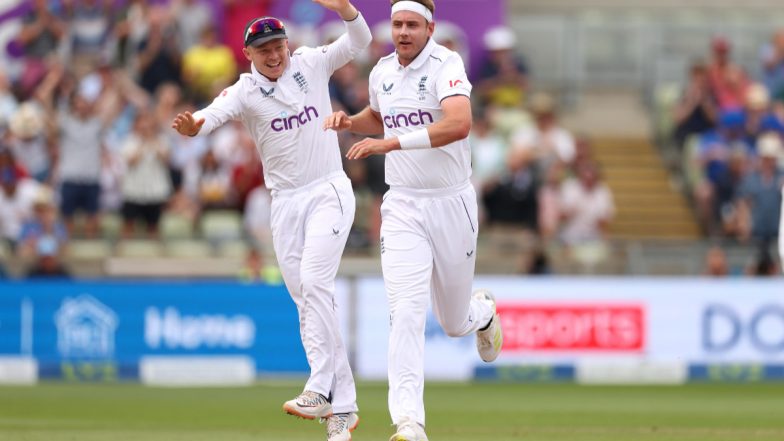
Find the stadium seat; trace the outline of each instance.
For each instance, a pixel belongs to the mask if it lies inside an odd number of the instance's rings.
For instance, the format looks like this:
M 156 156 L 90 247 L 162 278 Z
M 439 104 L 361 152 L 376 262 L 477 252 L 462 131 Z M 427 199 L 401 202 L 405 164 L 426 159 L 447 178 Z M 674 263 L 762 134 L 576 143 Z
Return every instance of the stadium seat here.
M 174 240 L 166 243 L 165 250 L 166 255 L 170 257 L 181 258 L 204 258 L 212 256 L 212 249 L 207 241 L 199 240 Z
M 194 230 L 192 221 L 183 216 L 170 213 L 163 213 L 160 223 L 160 231 L 161 237 L 164 241 L 183 239 L 192 239 Z
M 69 259 L 90 260 L 97 260 L 106 258 L 111 256 L 112 252 L 110 244 L 104 240 L 73 240 L 68 244 L 67 253 Z
M 123 223 L 121 216 L 117 213 L 105 212 L 100 215 L 99 220 L 99 228 L 101 236 L 106 239 L 118 239 Z
M 143 258 L 152 257 L 159 257 L 163 255 L 163 247 L 160 242 L 147 240 L 126 240 L 118 243 L 117 248 L 117 256 L 120 257 Z
M 203 214 L 200 223 L 200 230 L 204 238 L 211 241 L 215 241 L 236 240 L 242 238 L 242 220 L 239 212 L 227 210 L 221 210 L 219 211 L 210 211 Z
M 229 241 L 226 241 L 221 244 L 218 249 L 218 253 L 220 257 L 242 258 L 244 259 L 247 255 L 250 248 L 248 244 L 241 240 L 233 240 Z

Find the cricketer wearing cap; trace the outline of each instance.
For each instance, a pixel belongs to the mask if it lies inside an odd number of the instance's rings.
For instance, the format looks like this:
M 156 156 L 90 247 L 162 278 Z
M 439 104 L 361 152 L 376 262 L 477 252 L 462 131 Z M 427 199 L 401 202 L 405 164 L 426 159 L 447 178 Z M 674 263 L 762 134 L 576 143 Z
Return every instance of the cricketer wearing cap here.
M 290 54 L 285 29 L 279 19 L 264 17 L 250 22 L 246 28 L 244 53 L 251 62 L 251 73 L 243 74 L 236 83 L 222 92 L 208 107 L 192 114 L 184 113 L 177 116 L 171 126 L 182 134 L 191 136 L 208 134 L 229 120 L 240 120 L 252 134 L 261 157 L 266 183 L 272 194 L 271 221 L 274 247 L 283 278 L 299 312 L 301 337 L 311 372 L 302 394 L 284 404 L 285 412 L 309 419 L 328 418 L 329 441 L 348 440 L 358 420 L 355 387 L 346 352 L 341 341 L 335 308 L 334 283 L 340 260 L 355 213 L 355 200 L 350 182 L 343 171 L 336 133 L 321 130 L 322 121 L 332 112 L 327 83 L 333 72 L 347 63 L 368 46 L 372 37 L 365 20 L 348 0 L 313 0 L 319 4 L 338 13 L 345 22 L 347 32 L 330 45 L 317 48 L 301 48 Z
M 498 356 L 503 341 L 493 295 L 484 289 L 471 294 L 475 263 L 478 220 L 476 195 L 469 181 L 471 172 L 470 149 L 467 138 L 471 126 L 470 85 L 460 56 L 432 40 L 434 4 L 432 0 L 392 0 L 391 26 L 396 52 L 381 59 L 369 75 L 370 106 L 352 117 L 340 111 L 327 118 L 323 127 L 369 135 L 384 134 L 384 139 L 365 139 L 352 146 L 347 155 L 352 160 L 375 154 L 386 154 L 386 181 L 390 186 L 381 208 L 381 259 L 391 318 L 388 359 L 389 410 L 397 431 L 391 441 L 422 441 L 427 439 L 424 432 L 425 414 L 423 400 L 424 376 L 424 337 L 427 306 L 430 298 L 435 316 L 448 335 L 458 337 L 476 332 L 479 354 L 484 361 L 492 361 Z

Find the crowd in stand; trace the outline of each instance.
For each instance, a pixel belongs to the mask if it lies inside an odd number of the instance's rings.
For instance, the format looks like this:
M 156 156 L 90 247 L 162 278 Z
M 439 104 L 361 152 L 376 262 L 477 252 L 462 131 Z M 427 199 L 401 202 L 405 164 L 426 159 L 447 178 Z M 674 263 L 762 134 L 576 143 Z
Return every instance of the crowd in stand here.
M 62 259 L 70 238 L 87 239 L 101 238 L 102 218 L 119 215 L 123 223 L 118 240 L 145 238 L 159 241 L 161 216 L 178 216 L 196 225 L 205 212 L 231 210 L 243 216 L 248 242 L 253 244 L 252 259 L 259 260 L 258 248 L 268 247 L 269 199 L 254 142 L 239 122 L 225 126 L 209 137 L 183 138 L 168 127 L 175 114 L 204 106 L 249 67 L 234 37 L 213 27 L 211 6 L 198 0 L 174 0 L 167 4 L 130 0 L 119 8 L 104 0 L 62 1 L 35 0 L 16 39 L 24 51 L 23 70 L 13 77 L 0 72 L 0 235 L 15 255 L 29 260 L 32 274 L 63 275 Z M 485 34 L 486 54 L 470 54 L 470 62 L 486 60 L 474 82 L 474 127 L 471 133 L 475 182 L 481 202 L 485 228 L 503 227 L 575 249 L 602 244 L 614 210 L 611 192 L 602 182 L 601 171 L 592 158 L 588 140 L 578 140 L 558 123 L 557 101 L 548 95 L 530 92 L 528 68 L 515 49 L 514 32 L 500 26 Z M 358 207 L 348 249 L 370 252 L 378 243 L 381 197 L 386 190 L 383 156 L 344 163 L 353 183 Z M 358 112 L 368 103 L 368 73 L 378 58 L 392 51 L 388 28 L 377 26 L 375 40 L 365 55 L 336 72 L 330 85 L 335 109 Z M 290 47 L 329 43 L 344 31 L 340 23 L 331 23 L 312 32 L 291 31 Z M 234 0 L 225 4 L 224 19 L 235 22 L 266 13 L 266 3 Z M 439 22 L 435 38 L 469 58 L 465 37 L 455 25 Z M 547 260 L 540 257 L 532 267 L 520 271 L 548 272 Z M 358 138 L 341 132 L 341 147 L 347 150 Z M 299 36 L 321 35 L 316 39 L 294 40 Z
M 711 56 L 709 61 L 695 63 L 690 70 L 688 82 L 675 111 L 676 129 L 674 139 L 684 154 L 684 170 L 690 184 L 702 227 L 708 236 L 724 240 L 734 240 L 759 246 L 763 257 L 778 234 L 784 181 L 784 54 L 784 31 L 778 31 L 760 52 L 761 77 L 752 79 L 745 67 L 733 62 L 731 42 L 720 36 L 711 41 Z

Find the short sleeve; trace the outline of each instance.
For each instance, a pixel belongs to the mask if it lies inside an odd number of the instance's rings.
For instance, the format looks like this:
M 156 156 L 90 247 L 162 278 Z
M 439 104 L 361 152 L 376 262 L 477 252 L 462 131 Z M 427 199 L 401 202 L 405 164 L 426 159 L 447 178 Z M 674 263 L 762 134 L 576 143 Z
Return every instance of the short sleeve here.
M 472 86 L 467 77 L 464 65 L 460 57 L 457 53 L 453 53 L 444 60 L 444 65 L 438 70 L 435 86 L 438 100 L 441 101 L 450 96 L 459 95 L 470 97 Z
M 369 78 L 369 86 L 368 84 L 369 92 L 369 105 L 371 109 L 376 112 L 380 112 L 380 107 L 376 90 L 375 86 L 376 82 L 377 72 L 377 67 L 371 71 Z

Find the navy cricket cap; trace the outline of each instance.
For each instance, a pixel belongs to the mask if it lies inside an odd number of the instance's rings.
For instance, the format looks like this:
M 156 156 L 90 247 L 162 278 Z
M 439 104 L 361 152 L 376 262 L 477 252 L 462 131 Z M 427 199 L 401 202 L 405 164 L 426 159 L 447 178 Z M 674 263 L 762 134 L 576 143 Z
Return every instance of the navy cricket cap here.
M 244 44 L 246 47 L 250 45 L 257 47 L 269 41 L 276 39 L 286 39 L 287 37 L 284 24 L 279 19 L 272 17 L 260 17 L 252 20 L 246 25 L 244 35 Z

